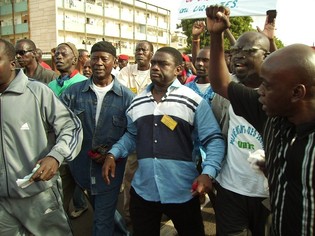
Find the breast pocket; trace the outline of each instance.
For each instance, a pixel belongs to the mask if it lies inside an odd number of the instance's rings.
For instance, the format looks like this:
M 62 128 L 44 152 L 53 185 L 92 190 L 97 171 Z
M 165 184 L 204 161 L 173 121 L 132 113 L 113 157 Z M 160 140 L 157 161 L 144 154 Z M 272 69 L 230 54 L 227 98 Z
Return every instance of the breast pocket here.
M 124 133 L 126 129 L 127 124 L 127 120 L 125 116 L 114 116 L 116 115 L 112 116 L 112 129 L 111 135 L 113 138 L 118 140 Z

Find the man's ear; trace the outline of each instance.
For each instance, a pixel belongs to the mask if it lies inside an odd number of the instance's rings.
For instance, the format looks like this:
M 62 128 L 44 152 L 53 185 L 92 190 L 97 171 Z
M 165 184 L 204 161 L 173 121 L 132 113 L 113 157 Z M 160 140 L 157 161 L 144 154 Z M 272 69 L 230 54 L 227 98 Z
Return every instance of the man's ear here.
M 297 84 L 299 85 L 296 85 L 292 92 L 293 92 L 292 95 L 291 101 L 294 102 L 296 102 L 303 99 L 306 95 L 306 89 L 305 85 L 301 84 Z
M 77 65 L 78 61 L 78 58 L 77 57 L 73 57 L 73 65 Z
M 30 53 L 32 53 L 34 58 L 36 59 L 37 58 L 37 54 L 35 50 Z
M 175 72 L 175 76 L 179 75 L 182 71 L 183 70 L 183 66 L 182 65 L 178 65 L 177 67 L 176 65 Z
M 16 68 L 16 60 L 12 60 L 10 63 L 10 67 L 11 71 L 14 71 Z

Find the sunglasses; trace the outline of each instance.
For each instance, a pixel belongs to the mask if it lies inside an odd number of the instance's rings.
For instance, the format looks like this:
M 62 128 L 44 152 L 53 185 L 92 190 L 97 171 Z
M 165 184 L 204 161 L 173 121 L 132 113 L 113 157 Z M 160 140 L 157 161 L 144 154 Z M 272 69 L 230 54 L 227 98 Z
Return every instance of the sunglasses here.
M 34 51 L 35 50 L 17 50 L 16 53 L 16 55 L 24 56 L 26 53 Z

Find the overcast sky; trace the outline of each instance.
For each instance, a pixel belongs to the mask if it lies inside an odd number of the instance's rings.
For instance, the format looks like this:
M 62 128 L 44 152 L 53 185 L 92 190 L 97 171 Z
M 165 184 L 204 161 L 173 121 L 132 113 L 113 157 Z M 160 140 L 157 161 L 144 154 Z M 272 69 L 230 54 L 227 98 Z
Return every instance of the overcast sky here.
M 296 1 L 288 0 L 278 0 L 277 5 L 277 10 L 278 14 L 276 22 L 276 29 L 277 27 L 276 36 L 286 45 L 294 43 L 302 43 L 311 46 L 315 45 L 315 0 L 300 0 Z M 175 29 L 176 23 L 178 22 L 177 18 L 177 14 L 179 6 L 182 0 L 143 0 L 145 1 L 171 10 L 172 20 L 171 18 L 172 29 Z M 259 26 L 263 28 L 265 17 L 253 17 L 254 21 L 255 21 L 253 27 Z

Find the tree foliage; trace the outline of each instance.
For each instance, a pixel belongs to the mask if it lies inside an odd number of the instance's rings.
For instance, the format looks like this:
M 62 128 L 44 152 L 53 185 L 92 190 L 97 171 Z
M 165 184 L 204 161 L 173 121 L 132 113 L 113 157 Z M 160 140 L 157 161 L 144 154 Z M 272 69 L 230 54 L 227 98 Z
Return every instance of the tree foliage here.
M 236 40 L 243 32 L 250 31 L 256 31 L 256 29 L 253 29 L 251 25 L 253 21 L 252 17 L 247 16 L 243 16 L 245 17 L 230 17 L 231 26 L 230 30 Z M 182 27 L 183 30 L 185 35 L 187 35 L 187 47 L 184 52 L 188 54 L 191 53 L 192 41 L 192 33 L 191 35 L 193 23 L 196 21 L 206 21 L 205 17 L 200 19 L 191 19 L 181 20 L 181 24 L 177 26 L 179 27 L 177 28 Z M 210 45 L 210 39 L 209 34 L 207 31 L 200 35 L 201 42 L 200 43 L 200 47 L 202 48 Z M 282 48 L 284 46 L 282 42 L 278 39 L 276 37 L 276 44 L 278 48 Z M 230 47 L 230 43 L 225 37 L 225 49 L 228 49 Z

